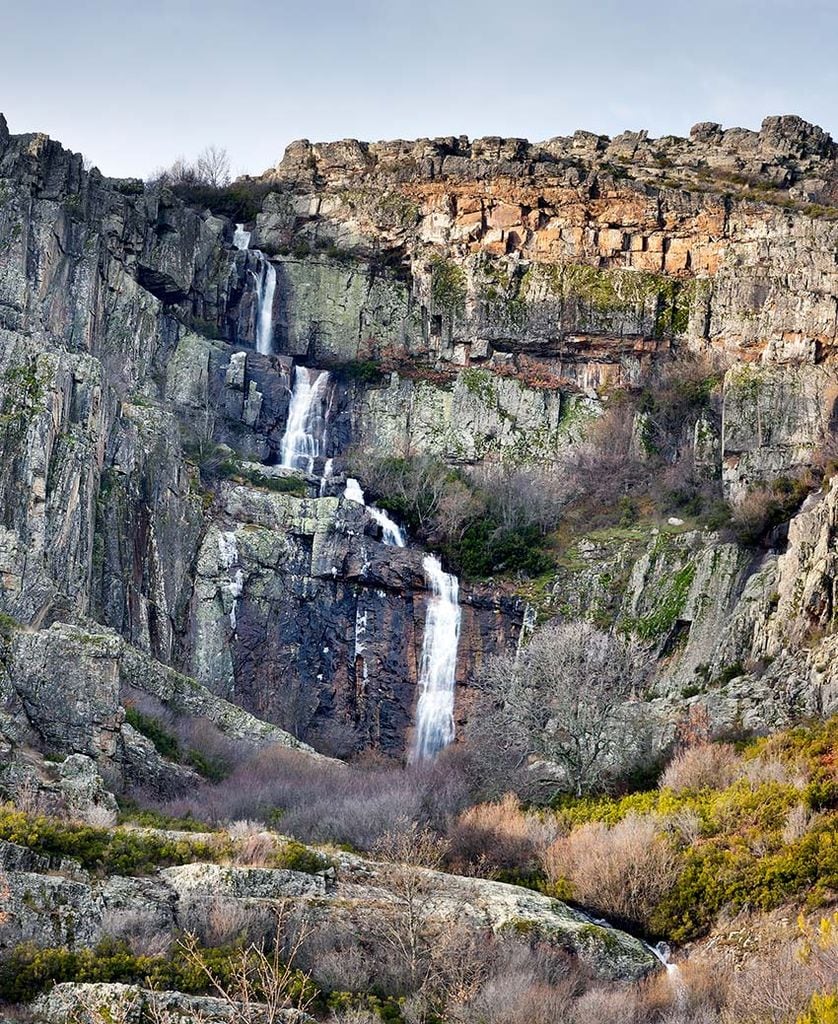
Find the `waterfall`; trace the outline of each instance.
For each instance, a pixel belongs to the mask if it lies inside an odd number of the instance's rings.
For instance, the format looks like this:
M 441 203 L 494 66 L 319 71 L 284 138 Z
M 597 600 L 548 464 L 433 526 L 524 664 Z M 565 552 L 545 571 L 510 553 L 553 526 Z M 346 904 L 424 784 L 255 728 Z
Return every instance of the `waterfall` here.
M 333 466 L 333 460 L 331 457 L 326 459 L 319 487 L 319 497 L 325 497 L 332 476 Z
M 667 973 L 667 977 L 679 1004 L 683 1004 L 687 992 L 685 983 L 679 967 L 670 960 L 671 952 L 669 945 L 665 942 L 659 942 L 654 946 L 644 942 L 645 947 L 660 961 Z
M 259 354 L 268 355 L 272 354 L 273 326 L 273 307 L 276 284 L 276 270 L 268 258 L 259 252 L 261 268 L 257 283 L 257 316 L 256 347 Z
M 246 231 L 243 223 L 236 223 L 233 239 L 233 243 L 236 249 L 244 251 L 249 248 L 251 236 L 251 232 Z
M 345 483 L 344 499 L 354 502 L 363 506 L 365 505 L 365 497 L 363 492 L 357 479 L 348 476 Z
M 257 312 L 256 323 L 256 350 L 261 354 L 269 356 L 272 352 L 273 330 L 273 308 L 276 285 L 276 270 L 270 260 L 260 251 L 253 249 L 253 255 L 258 259 L 260 266 L 259 274 L 252 272 L 256 285 Z M 242 252 L 250 249 L 251 232 L 245 230 L 243 223 L 236 223 L 232 244 Z
M 406 546 L 405 538 L 401 529 L 389 516 L 386 512 L 374 506 L 370 506 L 369 511 L 373 518 L 378 524 L 382 531 L 382 542 L 388 545 L 403 548 Z
M 416 728 L 410 760 L 416 762 L 432 759 L 454 739 L 454 694 L 461 613 L 458 599 L 459 585 L 456 577 L 444 572 L 438 559 L 432 555 L 425 555 L 423 567 L 431 592 L 427 608 L 420 667 L 419 687 L 420 691 L 416 715 Z
M 382 542 L 387 545 L 403 548 L 406 546 L 406 541 L 402 530 L 386 512 L 374 506 L 368 506 L 368 511 L 382 530 Z M 364 493 L 355 477 L 347 477 L 344 493 L 346 499 L 362 505 L 366 505 Z
M 328 394 L 329 372 L 320 371 L 312 382 L 308 368 L 297 366 L 294 370 L 294 378 L 286 428 L 281 443 L 280 457 L 282 467 L 301 469 L 312 474 L 315 459 L 322 455 L 325 444 L 326 422 L 324 403 Z

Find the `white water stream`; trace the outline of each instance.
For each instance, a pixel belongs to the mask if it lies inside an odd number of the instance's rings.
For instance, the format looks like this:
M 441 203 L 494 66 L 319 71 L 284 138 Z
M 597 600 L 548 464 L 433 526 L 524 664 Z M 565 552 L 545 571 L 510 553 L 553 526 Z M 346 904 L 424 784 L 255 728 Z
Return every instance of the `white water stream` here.
M 235 634 L 237 627 L 237 618 L 238 600 L 242 596 L 244 588 L 244 573 L 239 564 L 239 558 L 236 532 L 230 531 L 219 533 L 218 538 L 219 560 L 222 567 L 228 570 L 235 569 L 234 577 L 225 587 L 232 599 L 231 609 L 229 615 L 230 626 Z
M 276 270 L 268 258 L 260 253 L 261 269 L 257 281 L 257 314 L 256 347 L 258 352 L 269 356 L 272 352 L 273 334 L 273 307 L 276 284 Z
M 309 473 L 313 472 L 315 459 L 324 454 L 326 435 L 330 376 L 327 371 L 315 371 L 314 379 L 307 367 L 296 366 L 286 428 L 281 442 L 280 463 L 283 467 L 301 469 Z
M 233 244 L 240 251 L 250 250 L 259 261 L 259 272 L 251 271 L 256 285 L 257 312 L 256 321 L 256 349 L 260 354 L 271 355 L 273 346 L 273 309 L 276 286 L 276 271 L 272 262 L 260 250 L 250 249 L 251 232 L 245 230 L 243 223 L 237 223 L 233 237 Z
M 355 478 L 347 477 L 344 493 L 345 498 L 366 507 L 372 517 L 380 527 L 382 531 L 382 542 L 387 545 L 403 548 L 407 545 L 403 532 L 396 522 L 383 510 L 373 506 L 366 506 L 365 495 L 358 482 Z
M 420 667 L 419 692 L 414 739 L 410 759 L 414 763 L 432 759 L 454 739 L 455 731 L 453 712 L 461 612 L 458 599 L 459 585 L 456 577 L 444 572 L 438 558 L 427 554 L 423 560 L 423 567 L 431 592 L 427 608 Z
M 249 248 L 251 236 L 251 232 L 247 231 L 242 223 L 237 223 L 234 230 L 233 243 L 238 250 L 244 251 Z

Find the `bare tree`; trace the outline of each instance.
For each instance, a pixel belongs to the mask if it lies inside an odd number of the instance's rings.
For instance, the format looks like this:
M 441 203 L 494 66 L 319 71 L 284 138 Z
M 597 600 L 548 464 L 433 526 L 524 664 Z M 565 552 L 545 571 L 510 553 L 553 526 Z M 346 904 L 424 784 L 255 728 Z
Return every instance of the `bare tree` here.
M 578 795 L 597 787 L 603 770 L 610 761 L 624 764 L 633 744 L 629 721 L 640 678 L 633 649 L 617 637 L 602 631 L 585 621 L 548 625 L 537 630 L 529 644 L 516 655 L 502 655 L 490 662 L 481 679 L 484 706 L 479 714 L 497 749 L 518 767 L 547 761 L 547 777 L 556 778 L 549 766 L 561 766 L 571 789 Z
M 225 149 L 210 144 L 203 150 L 195 161 L 190 161 L 180 156 L 168 167 L 158 168 L 149 179 L 155 183 L 172 187 L 177 186 L 207 186 L 215 188 L 222 188 L 228 185 L 231 179 L 231 165 L 229 155 Z
M 208 146 L 199 154 L 196 165 L 197 173 L 201 183 L 217 188 L 225 188 L 231 181 L 231 164 L 229 154 L 225 149 L 212 144 Z
M 401 830 L 386 834 L 373 846 L 373 853 L 393 864 L 385 871 L 389 908 L 375 922 L 373 929 L 382 946 L 388 949 L 402 970 L 407 991 L 416 992 L 428 982 L 432 965 L 432 950 L 439 928 L 429 917 L 428 906 L 438 888 L 438 883 L 428 868 L 438 868 L 444 855 L 439 840 L 431 832 L 412 824 Z
M 281 903 L 276 908 L 276 925 L 277 939 L 269 946 L 264 941 L 239 949 L 231 960 L 228 971 L 223 978 L 209 965 L 195 935 L 188 934 L 178 943 L 180 956 L 206 982 L 206 987 L 222 1001 L 230 1024 L 276 1024 L 287 1019 L 287 1010 L 294 1009 L 303 1014 L 312 1001 L 316 990 L 309 980 L 310 976 L 295 966 L 298 955 L 307 935 L 307 922 L 301 922 L 288 934 L 285 942 L 280 938 L 286 931 L 288 922 L 287 907 Z M 151 1017 L 155 1024 L 169 1024 L 170 1018 L 160 1003 L 161 995 L 152 991 Z
M 194 185 L 199 184 L 198 174 L 196 166 L 180 156 L 168 167 L 161 167 L 154 171 L 150 180 L 155 183 L 167 186 Z

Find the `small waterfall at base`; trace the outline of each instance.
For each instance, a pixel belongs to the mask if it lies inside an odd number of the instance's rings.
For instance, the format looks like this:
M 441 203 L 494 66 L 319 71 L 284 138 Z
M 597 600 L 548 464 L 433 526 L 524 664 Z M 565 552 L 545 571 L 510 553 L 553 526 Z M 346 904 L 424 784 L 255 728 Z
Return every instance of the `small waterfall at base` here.
M 364 493 L 356 478 L 347 477 L 344 493 L 346 499 L 367 507 L 370 514 L 382 530 L 382 542 L 387 545 L 403 548 L 407 545 L 402 529 L 390 517 L 386 512 L 374 506 L 366 506 Z
M 665 942 L 659 942 L 654 946 L 644 943 L 649 950 L 660 962 L 664 967 L 667 973 L 667 977 L 678 1002 L 682 1003 L 686 997 L 687 989 L 680 968 L 670 960 L 671 952 L 669 945 Z
M 308 368 L 297 366 L 294 370 L 294 378 L 286 428 L 281 442 L 280 457 L 282 466 L 312 472 L 315 459 L 324 452 L 326 430 L 326 415 L 325 404 L 328 398 L 329 372 L 320 371 L 312 382 Z
M 428 555 L 423 560 L 423 567 L 431 592 L 426 615 L 419 679 L 420 694 L 417 706 L 415 734 L 410 759 L 411 763 L 432 759 L 454 739 L 455 731 L 453 712 L 461 612 L 458 599 L 459 585 L 456 577 L 444 572 L 436 556 Z
M 323 474 L 320 482 L 319 493 L 319 497 L 325 497 L 332 476 L 333 466 L 333 458 L 327 458 L 324 465 Z

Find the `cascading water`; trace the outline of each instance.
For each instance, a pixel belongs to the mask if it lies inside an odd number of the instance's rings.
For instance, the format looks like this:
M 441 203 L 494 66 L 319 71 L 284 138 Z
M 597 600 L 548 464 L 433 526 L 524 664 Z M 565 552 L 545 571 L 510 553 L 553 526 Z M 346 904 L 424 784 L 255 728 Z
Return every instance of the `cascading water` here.
M 255 249 L 251 251 L 259 262 L 259 272 L 251 271 L 256 284 L 257 313 L 256 322 L 256 350 L 261 354 L 268 355 L 272 354 L 273 330 L 273 308 L 276 285 L 276 270 L 272 263 L 261 251 Z M 251 232 L 247 231 L 242 223 L 236 223 L 232 244 L 240 251 L 246 251 L 250 249 Z
M 386 512 L 374 506 L 366 506 L 364 493 L 356 479 L 349 477 L 346 481 L 344 496 L 347 499 L 367 507 L 370 514 L 382 530 L 382 541 L 385 545 L 403 548 L 407 545 L 402 529 L 390 517 Z
M 268 258 L 259 252 L 261 267 L 257 282 L 257 304 L 256 347 L 259 354 L 268 355 L 272 354 L 273 328 L 273 307 L 276 284 L 276 270 Z
M 282 467 L 300 469 L 312 474 L 315 459 L 324 453 L 326 429 L 326 404 L 328 397 L 329 373 L 321 370 L 313 380 L 308 369 L 298 365 L 294 371 L 294 379 L 286 429 L 281 442 L 280 457 Z
M 389 516 L 386 512 L 374 506 L 370 506 L 369 511 L 373 518 L 378 524 L 382 531 L 382 542 L 388 545 L 403 548 L 406 546 L 405 538 L 401 529 Z
M 410 759 L 414 763 L 432 759 L 454 739 L 454 695 L 461 614 L 458 598 L 459 586 L 457 578 L 444 572 L 438 558 L 427 554 L 423 560 L 423 567 L 431 592 L 427 609 L 420 668 L 419 688 L 420 694 L 417 706 L 415 734 Z
M 667 973 L 667 977 L 679 1004 L 683 1004 L 687 992 L 685 982 L 678 965 L 670 960 L 671 952 L 669 945 L 665 942 L 659 942 L 654 946 L 644 943 L 649 950 L 660 962 L 664 967 Z
M 324 465 L 323 474 L 321 478 L 319 489 L 319 497 L 325 497 L 329 484 L 331 480 L 333 467 L 333 458 L 327 458 Z

